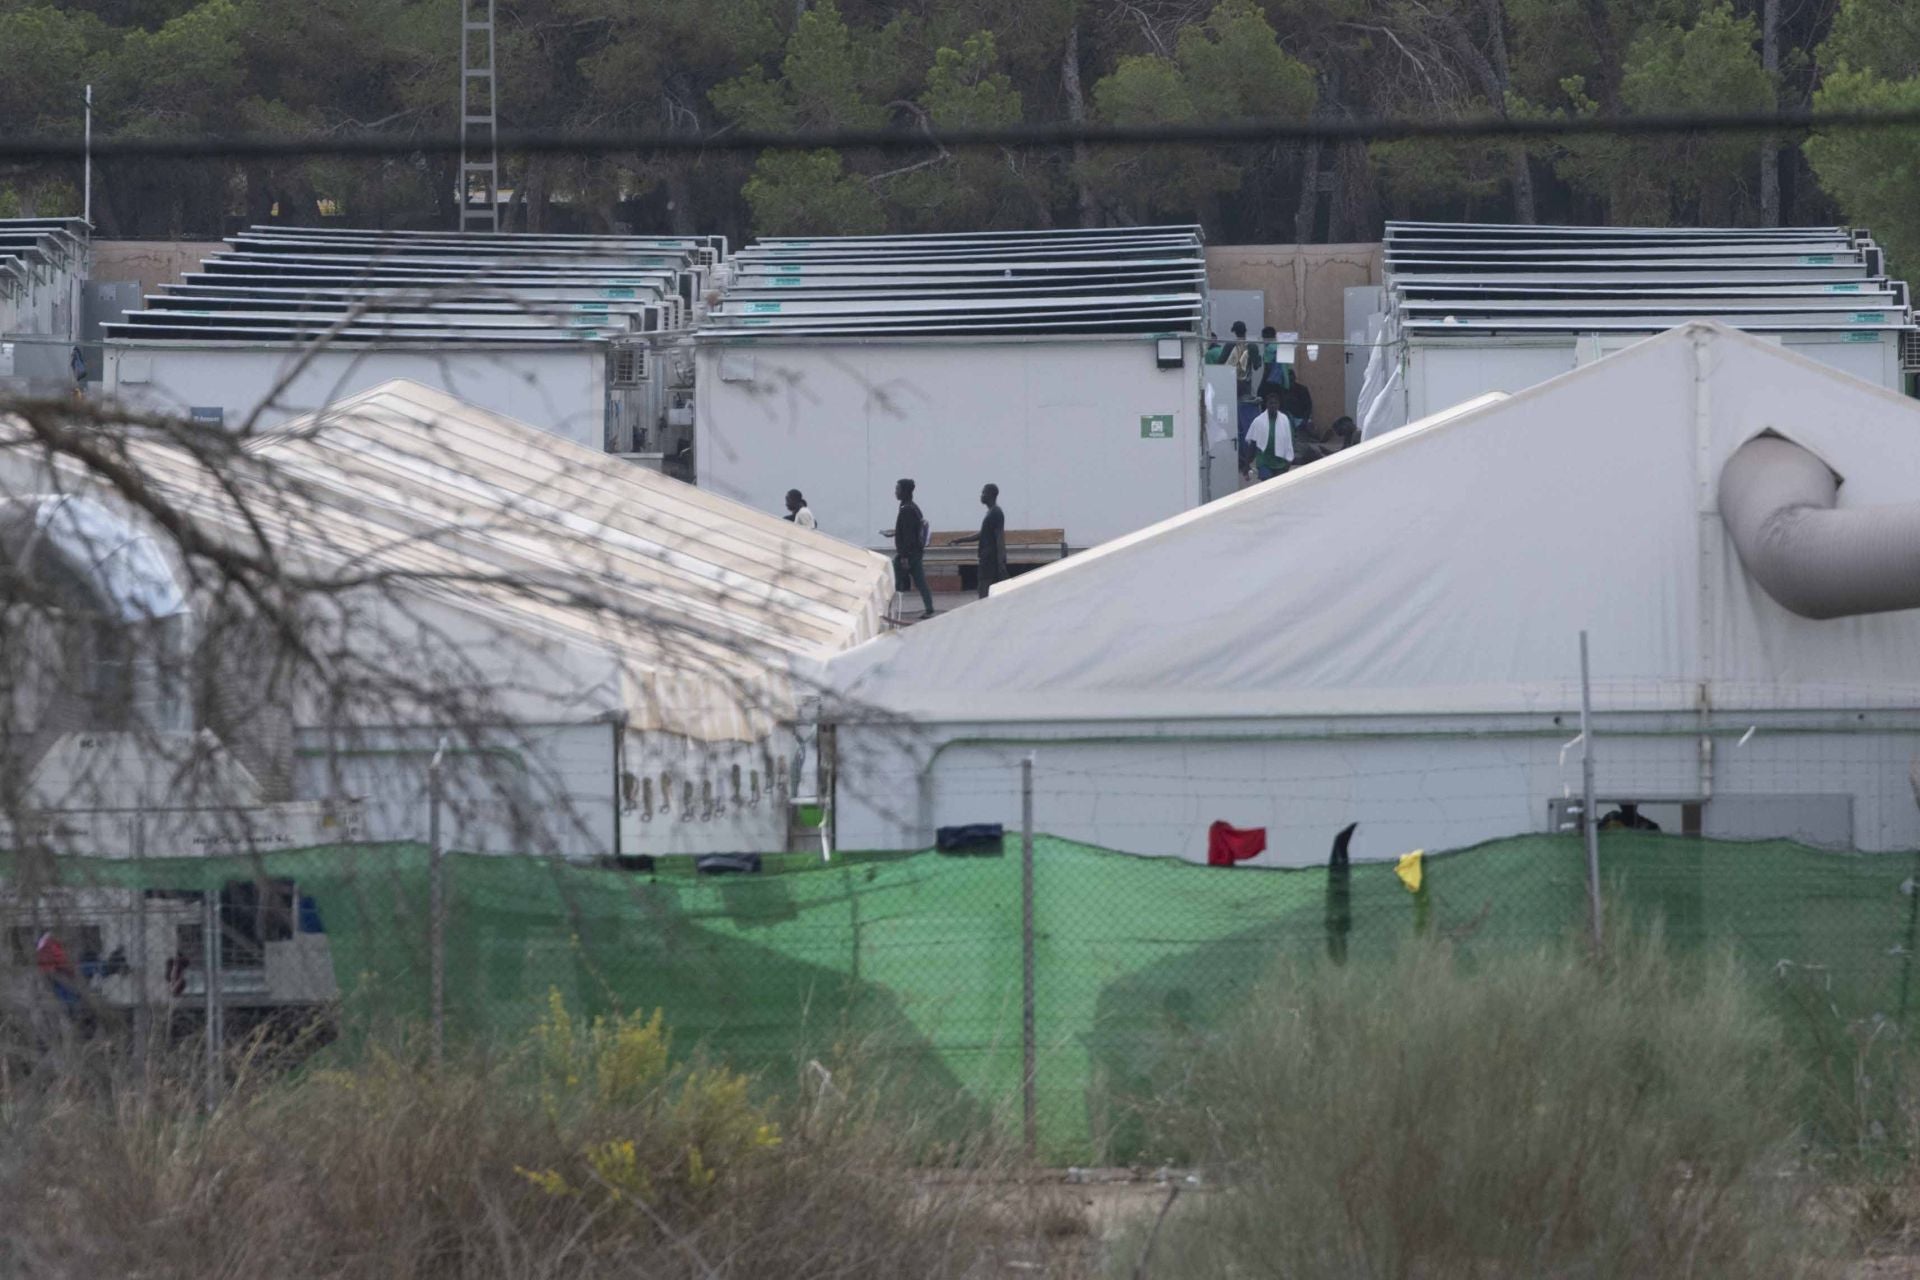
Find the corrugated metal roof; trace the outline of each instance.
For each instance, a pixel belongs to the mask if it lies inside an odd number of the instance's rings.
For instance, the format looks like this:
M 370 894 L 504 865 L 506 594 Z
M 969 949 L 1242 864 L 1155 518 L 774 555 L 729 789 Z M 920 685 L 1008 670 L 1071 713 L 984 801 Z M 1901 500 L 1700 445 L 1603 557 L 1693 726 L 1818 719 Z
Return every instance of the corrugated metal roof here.
M 75 276 L 83 270 L 86 256 L 88 228 L 82 220 L 73 218 L 0 219 L 0 281 L 10 281 L 15 291 L 29 288 L 36 283 L 50 283 L 59 276 Z
M 723 236 L 657 236 L 532 233 L 487 233 L 485 241 L 498 245 L 526 248 L 551 246 L 563 250 L 598 246 L 611 247 L 623 253 L 640 247 L 677 251 L 709 249 L 722 261 L 727 255 L 727 239 Z M 437 230 L 406 231 L 347 228 L 302 228 L 256 225 L 243 234 L 252 238 L 398 246 L 471 243 L 475 237 L 467 233 Z
M 349 344 L 423 341 L 477 343 L 559 339 L 599 343 L 638 333 L 683 328 L 711 266 L 726 251 L 724 239 L 373 232 L 257 227 L 227 239 L 225 250 L 148 300 L 148 307 L 103 326 L 108 341 L 165 344 L 248 341 L 271 345 L 305 342 L 320 335 Z
M 799 237 L 757 241 L 734 256 L 720 303 L 711 310 L 698 334 L 705 339 L 959 336 L 1200 334 L 1206 309 L 1206 278 L 1201 236 L 1196 226 L 980 233 L 886 237 Z
M 1573 332 L 1659 332 L 1688 319 L 1715 319 L 1740 328 L 1766 332 L 1903 331 L 1914 327 L 1906 287 L 1883 274 L 1883 254 L 1869 237 L 1842 227 L 1767 229 L 1701 229 L 1499 226 L 1392 222 L 1386 227 L 1385 278 L 1390 336 L 1452 336 Z

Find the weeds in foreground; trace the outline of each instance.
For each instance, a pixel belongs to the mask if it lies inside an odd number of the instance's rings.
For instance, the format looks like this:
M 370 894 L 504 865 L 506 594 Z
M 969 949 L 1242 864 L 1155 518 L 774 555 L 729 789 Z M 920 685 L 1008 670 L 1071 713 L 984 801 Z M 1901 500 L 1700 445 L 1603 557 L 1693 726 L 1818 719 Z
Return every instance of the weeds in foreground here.
M 1487 959 L 1470 967 L 1446 944 L 1411 945 L 1390 962 L 1342 969 L 1290 970 L 1268 982 L 1239 1023 L 1199 1049 L 1190 1087 L 1154 1118 L 1162 1146 L 1194 1154 L 1218 1189 L 1171 1216 L 1154 1250 L 1150 1274 L 1380 1277 L 1763 1276 L 1799 1274 L 1818 1250 L 1805 1208 L 1794 1105 L 1797 1081 L 1776 1022 L 1765 1014 L 1730 963 L 1685 963 L 1654 939 L 1633 939 L 1599 967 L 1577 948 Z
M 47 1072 L 15 1086 L 0 1117 L 0 1275 L 198 1277 L 683 1277 L 968 1276 L 1022 1269 L 1072 1276 L 1084 1241 L 1060 1241 L 1047 1197 L 1009 1196 L 1011 1158 L 982 1136 L 930 1195 L 912 1171 L 940 1118 L 892 1108 L 879 1088 L 853 1093 L 824 1066 L 782 1097 L 698 1056 L 675 1065 L 658 1016 L 581 1020 L 556 998 L 527 1051 L 498 1062 L 461 1056 L 436 1067 L 414 1053 L 371 1051 L 350 1067 L 239 1081 L 210 1115 L 184 1058 L 139 1079 L 129 1071 Z

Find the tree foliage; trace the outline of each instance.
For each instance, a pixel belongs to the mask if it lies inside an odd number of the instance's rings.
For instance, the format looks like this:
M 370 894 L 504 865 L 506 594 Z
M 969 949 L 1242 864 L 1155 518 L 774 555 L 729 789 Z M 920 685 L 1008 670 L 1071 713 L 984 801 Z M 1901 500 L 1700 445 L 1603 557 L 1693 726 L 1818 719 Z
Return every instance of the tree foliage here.
M 1848 218 L 1872 228 L 1899 267 L 1908 271 L 1920 263 L 1920 129 L 1818 133 L 1806 143 L 1806 152 L 1822 184 L 1831 191 Z M 1920 110 L 1920 14 L 1911 5 L 1884 5 L 1845 0 L 1827 45 L 1833 61 L 1814 100 L 1817 107 L 1834 110 Z
M 500 119 L 504 128 L 661 130 L 702 137 L 725 129 L 898 126 L 930 133 L 925 153 L 675 157 L 631 155 L 505 157 L 509 227 L 725 232 L 943 229 L 1200 218 L 1217 239 L 1367 238 L 1385 217 L 1756 223 L 1763 215 L 1761 141 L 1742 136 L 1481 143 L 1080 149 L 1077 153 L 940 148 L 942 128 L 1079 119 L 1137 123 L 1283 118 L 1542 116 L 1910 103 L 1920 71 L 1920 6 L 1857 0 L 1829 8 L 1780 4 L 1778 72 L 1761 62 L 1763 0 L 702 0 L 498 0 Z M 458 0 L 0 0 L 0 132 L 71 134 L 79 130 L 83 85 L 95 85 L 97 135 L 204 136 L 234 131 L 450 133 L 457 113 Z M 453 160 L 296 158 L 270 162 L 113 162 L 97 169 L 95 215 L 105 235 L 215 235 L 250 220 L 446 227 L 454 216 Z M 1910 135 L 1860 133 L 1785 144 L 1785 221 L 1861 220 L 1920 251 Z M 77 201 L 77 165 L 0 168 L 0 209 L 62 211 Z

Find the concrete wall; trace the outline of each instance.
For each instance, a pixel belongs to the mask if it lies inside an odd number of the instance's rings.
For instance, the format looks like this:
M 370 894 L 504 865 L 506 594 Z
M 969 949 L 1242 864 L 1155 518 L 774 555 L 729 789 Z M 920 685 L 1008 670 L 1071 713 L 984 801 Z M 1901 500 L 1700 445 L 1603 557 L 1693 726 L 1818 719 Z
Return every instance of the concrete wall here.
M 1377 244 L 1331 245 L 1211 246 L 1205 250 L 1210 288 L 1260 290 L 1265 294 L 1266 322 L 1282 332 L 1299 332 L 1303 346 L 1297 356 L 1296 373 L 1313 395 L 1316 417 L 1328 420 L 1353 410 L 1345 402 L 1345 288 L 1383 283 L 1383 245 Z M 1307 361 L 1304 344 L 1319 341 L 1319 361 Z M 1357 348 L 1352 357 L 1363 364 L 1368 352 Z
M 865 547 L 891 547 L 878 532 L 894 525 L 896 479 L 916 478 L 918 503 L 936 532 L 978 528 L 982 484 L 998 483 L 1009 528 L 1062 528 L 1071 547 L 1087 548 L 1199 504 L 1201 369 L 1199 343 L 1189 341 L 1181 368 L 1158 369 L 1152 339 L 1092 341 L 710 343 L 700 346 L 697 361 L 697 473 L 700 486 L 764 510 L 778 511 L 788 488 L 801 488 L 823 530 Z M 1163 415 L 1172 418 L 1171 437 L 1143 437 L 1142 418 Z
M 293 347 L 120 345 L 106 343 L 104 393 L 132 407 L 153 412 L 184 413 L 193 407 L 220 407 L 229 427 L 243 426 L 259 410 L 255 429 L 265 429 L 396 378 L 409 378 L 484 408 L 600 450 L 604 445 L 606 410 L 603 347 L 554 344 L 543 348 L 341 348 L 321 353 L 276 393 L 305 352 Z
M 133 281 L 139 284 L 143 296 L 157 292 L 160 285 L 176 281 L 185 272 L 198 269 L 202 260 L 221 251 L 225 246 L 220 241 L 156 241 L 94 240 L 93 245 L 93 264 L 90 278 L 99 281 Z
M 938 826 L 997 821 L 1016 831 L 1020 820 L 1019 761 L 1035 751 L 1035 824 L 1039 831 L 1127 852 L 1204 861 L 1207 825 L 1216 820 L 1268 830 L 1269 849 L 1258 865 L 1307 866 L 1324 862 L 1335 831 L 1355 821 L 1354 858 L 1389 859 L 1416 848 L 1441 850 L 1547 829 L 1549 802 L 1581 789 L 1579 753 L 1560 754 L 1573 729 L 1542 725 L 1524 736 L 1479 737 L 1461 725 L 1458 735 L 1279 738 L 1311 729 L 1254 723 L 1131 726 L 1138 734 L 1119 742 L 1060 741 L 1084 729 L 1023 726 L 1021 745 L 952 745 L 932 756 L 932 745 L 962 732 L 936 729 L 903 742 L 902 732 L 840 727 L 836 824 L 840 849 L 930 848 Z M 1920 819 L 1907 778 L 1914 726 L 1836 733 L 1764 728 L 1742 748 L 1732 727 L 1717 734 L 1710 799 L 1703 784 L 1698 739 L 1677 725 L 1660 735 L 1609 731 L 1603 723 L 1596 735 L 1597 794 L 1603 799 L 1701 803 L 1704 833 L 1740 838 L 1803 837 L 1834 830 L 1833 808 L 1850 817 L 1852 846 L 1869 851 L 1908 849 L 1920 842 Z M 965 737 L 994 737 L 994 726 L 966 726 Z M 1235 736 L 1232 741 L 1191 741 L 1204 734 Z M 1100 726 L 1101 735 L 1127 733 L 1127 726 Z

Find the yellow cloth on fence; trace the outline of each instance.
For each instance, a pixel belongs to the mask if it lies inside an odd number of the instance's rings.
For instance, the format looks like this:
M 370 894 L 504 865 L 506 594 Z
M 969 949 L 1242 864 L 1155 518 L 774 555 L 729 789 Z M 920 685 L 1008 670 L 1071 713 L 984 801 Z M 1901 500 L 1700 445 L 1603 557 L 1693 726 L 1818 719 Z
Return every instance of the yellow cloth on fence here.
M 1395 868 L 1396 874 L 1408 891 L 1416 894 L 1420 891 L 1423 877 L 1422 862 L 1424 850 L 1416 850 L 1400 857 Z

